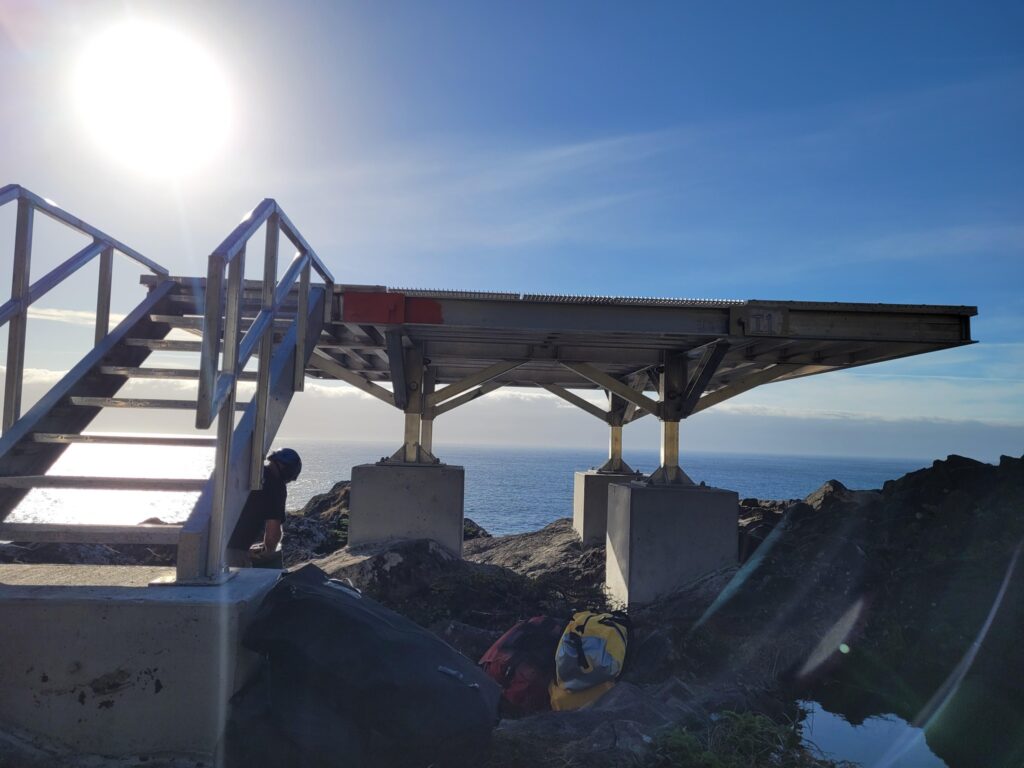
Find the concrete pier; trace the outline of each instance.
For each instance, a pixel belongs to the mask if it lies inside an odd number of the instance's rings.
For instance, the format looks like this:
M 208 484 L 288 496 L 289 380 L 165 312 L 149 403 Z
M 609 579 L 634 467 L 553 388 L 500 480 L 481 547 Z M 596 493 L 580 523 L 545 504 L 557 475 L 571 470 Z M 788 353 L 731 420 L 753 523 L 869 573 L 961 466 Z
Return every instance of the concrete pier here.
M 280 574 L 275 571 L 248 568 L 219 586 L 147 586 L 152 579 L 175 574 L 173 569 L 136 566 L 39 565 L 0 565 L 0 723 L 67 746 L 72 752 L 120 756 L 166 753 L 212 756 L 222 732 L 228 699 L 246 678 L 257 657 L 241 648 L 238 641 L 252 612 Z
M 642 605 L 667 595 L 701 576 L 736 563 L 738 534 L 738 494 L 732 491 L 686 484 L 661 485 L 645 482 L 608 485 L 608 524 L 606 562 L 606 583 L 613 599 L 628 606 Z
M 462 552 L 464 502 L 464 467 L 454 465 L 384 462 L 352 467 L 348 542 L 350 546 L 379 543 L 395 539 L 430 538 L 460 557 Z
M 585 546 L 589 546 L 604 543 L 607 531 L 608 499 L 608 486 L 614 483 L 627 483 L 642 478 L 637 472 L 609 472 L 598 470 L 576 472 L 574 477 L 573 526 Z

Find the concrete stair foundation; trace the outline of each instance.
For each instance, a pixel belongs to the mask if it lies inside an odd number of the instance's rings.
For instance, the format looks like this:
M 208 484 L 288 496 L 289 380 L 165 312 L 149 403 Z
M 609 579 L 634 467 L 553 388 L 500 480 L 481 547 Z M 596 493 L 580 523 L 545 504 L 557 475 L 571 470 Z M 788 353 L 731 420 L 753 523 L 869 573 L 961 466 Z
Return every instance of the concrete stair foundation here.
M 576 472 L 574 477 L 573 526 L 585 546 L 589 546 L 604 543 L 607 531 L 608 499 L 608 486 L 613 483 L 627 483 L 641 478 L 639 473 L 615 473 L 591 470 Z
M 240 637 L 253 611 L 279 576 L 278 571 L 247 569 L 218 586 L 147 586 L 152 579 L 175 574 L 173 569 L 136 566 L 43 565 L 0 565 L 0 723 L 66 745 L 72 752 L 111 755 L 191 754 L 212 757 L 223 729 L 228 699 L 247 677 L 258 657 L 240 648 Z
M 641 482 L 613 484 L 608 487 L 608 522 L 606 564 L 606 583 L 613 599 L 627 606 L 646 604 L 671 593 L 706 574 L 737 563 L 738 540 L 738 495 L 732 491 L 693 485 L 658 485 Z
M 353 466 L 350 500 L 348 543 L 351 547 L 376 544 L 395 539 L 433 539 L 461 558 L 463 537 L 464 467 L 442 464 L 379 463 Z

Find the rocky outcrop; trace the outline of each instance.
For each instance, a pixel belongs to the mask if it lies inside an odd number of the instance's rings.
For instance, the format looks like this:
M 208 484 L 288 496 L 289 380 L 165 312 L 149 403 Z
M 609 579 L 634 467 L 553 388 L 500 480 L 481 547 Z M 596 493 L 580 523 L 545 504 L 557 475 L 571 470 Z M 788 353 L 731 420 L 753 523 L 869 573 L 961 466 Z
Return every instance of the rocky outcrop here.
M 754 551 L 768 536 L 782 518 L 783 513 L 792 502 L 786 502 L 770 500 L 759 500 L 755 498 L 747 498 L 740 501 L 739 518 L 738 560 L 742 564 L 752 555 Z
M 0 563 L 47 563 L 101 565 L 138 565 L 169 566 L 175 563 L 176 547 L 157 545 L 123 545 L 111 546 L 99 544 L 41 543 L 12 542 L 0 544 Z
M 605 549 L 603 545 L 584 547 L 569 518 L 564 518 L 555 521 L 538 531 L 498 537 L 489 537 L 467 542 L 464 546 L 464 557 L 469 561 L 500 566 L 533 578 L 557 578 L 591 586 L 604 581 Z
M 466 541 L 483 538 L 491 538 L 491 534 L 478 524 L 469 518 L 464 518 L 463 525 L 463 540 Z
M 346 480 L 336 483 L 328 492 L 312 496 L 301 510 L 289 513 L 285 522 L 282 548 L 284 564 L 289 567 L 321 557 L 344 546 L 347 542 L 348 522 L 348 503 L 350 491 L 350 482 Z

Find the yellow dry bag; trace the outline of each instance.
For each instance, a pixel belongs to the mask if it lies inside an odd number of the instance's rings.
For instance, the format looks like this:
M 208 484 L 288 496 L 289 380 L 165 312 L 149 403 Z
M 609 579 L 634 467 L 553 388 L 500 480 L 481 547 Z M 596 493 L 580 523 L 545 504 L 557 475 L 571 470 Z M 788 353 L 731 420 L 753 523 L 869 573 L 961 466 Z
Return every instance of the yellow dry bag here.
M 615 681 L 621 673 L 626 654 L 629 626 L 628 618 L 622 613 L 601 613 L 582 611 L 575 614 L 563 633 L 555 654 L 556 678 L 550 688 L 552 710 L 577 709 L 595 701 L 614 685 Z

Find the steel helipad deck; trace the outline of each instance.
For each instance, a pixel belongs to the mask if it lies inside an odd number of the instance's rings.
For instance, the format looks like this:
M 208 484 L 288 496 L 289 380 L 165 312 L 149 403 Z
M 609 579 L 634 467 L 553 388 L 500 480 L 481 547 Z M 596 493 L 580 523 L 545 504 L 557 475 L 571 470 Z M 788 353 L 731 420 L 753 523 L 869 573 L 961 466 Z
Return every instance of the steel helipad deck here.
M 341 366 L 370 381 L 395 381 L 389 359 L 400 345 L 419 349 L 438 384 L 458 382 L 479 369 L 505 361 L 520 361 L 518 365 L 488 380 L 494 385 L 594 388 L 601 386 L 565 364 L 585 364 L 625 383 L 661 366 L 666 354 L 681 353 L 698 363 L 713 344 L 725 350 L 700 394 L 748 389 L 757 384 L 874 363 L 971 343 L 970 318 L 978 312 L 974 306 L 952 306 L 749 300 L 737 301 L 546 295 L 389 289 L 378 286 L 336 285 L 331 319 L 319 348 Z

